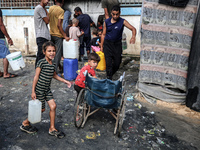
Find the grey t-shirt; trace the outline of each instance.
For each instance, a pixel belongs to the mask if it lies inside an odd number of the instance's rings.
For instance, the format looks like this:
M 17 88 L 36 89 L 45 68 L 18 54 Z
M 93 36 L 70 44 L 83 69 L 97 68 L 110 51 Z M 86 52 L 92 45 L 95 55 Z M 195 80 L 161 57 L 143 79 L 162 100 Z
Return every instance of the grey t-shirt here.
M 34 15 L 34 22 L 35 28 L 36 38 L 40 37 L 44 38 L 48 40 L 51 40 L 51 38 L 49 30 L 47 25 L 44 21 L 43 18 L 47 17 L 46 13 L 44 9 L 41 5 L 37 5 L 35 8 Z
M 102 8 L 107 8 L 109 16 L 110 18 L 111 16 L 111 10 L 114 5 L 119 5 L 119 4 L 118 0 L 101 0 L 102 6 Z

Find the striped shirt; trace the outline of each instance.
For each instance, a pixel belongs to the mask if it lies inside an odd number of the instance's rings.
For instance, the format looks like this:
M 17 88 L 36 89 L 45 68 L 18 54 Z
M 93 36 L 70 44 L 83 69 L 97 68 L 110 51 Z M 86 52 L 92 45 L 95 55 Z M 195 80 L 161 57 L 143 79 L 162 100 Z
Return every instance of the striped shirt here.
M 44 57 L 43 59 L 39 60 L 36 66 L 37 69 L 37 67 L 41 68 L 41 73 L 40 71 L 38 82 L 37 82 L 35 90 L 38 92 L 48 92 L 50 89 L 51 81 L 53 77 L 55 70 L 55 64 L 50 65 Z

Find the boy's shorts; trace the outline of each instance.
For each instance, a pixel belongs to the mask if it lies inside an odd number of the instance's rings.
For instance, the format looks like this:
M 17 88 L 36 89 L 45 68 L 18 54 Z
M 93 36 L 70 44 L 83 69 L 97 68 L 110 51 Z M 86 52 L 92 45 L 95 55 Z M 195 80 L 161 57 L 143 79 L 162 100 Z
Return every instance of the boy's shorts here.
M 36 90 L 36 98 L 40 101 L 42 102 L 42 109 L 45 109 L 45 101 L 47 101 L 47 102 L 52 99 L 53 99 L 53 95 L 50 89 L 49 91 L 45 92 L 37 92 Z

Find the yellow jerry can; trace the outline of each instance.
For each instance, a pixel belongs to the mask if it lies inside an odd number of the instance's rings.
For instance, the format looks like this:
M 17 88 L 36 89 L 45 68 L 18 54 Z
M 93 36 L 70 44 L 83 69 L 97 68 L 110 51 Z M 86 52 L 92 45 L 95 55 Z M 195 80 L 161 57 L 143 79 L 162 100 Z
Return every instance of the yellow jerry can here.
M 100 59 L 100 63 L 99 61 L 97 68 L 95 68 L 102 71 L 106 70 L 106 63 L 104 53 L 100 51 L 97 51 L 99 52 L 95 52 L 99 55 Z

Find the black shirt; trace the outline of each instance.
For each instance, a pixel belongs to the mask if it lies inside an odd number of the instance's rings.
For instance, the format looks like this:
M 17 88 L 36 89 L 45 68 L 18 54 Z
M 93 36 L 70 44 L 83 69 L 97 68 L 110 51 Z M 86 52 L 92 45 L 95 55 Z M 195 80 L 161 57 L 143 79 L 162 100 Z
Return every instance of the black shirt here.
M 81 28 L 80 29 L 84 31 L 84 37 L 90 37 L 91 35 L 90 29 L 90 25 L 93 21 L 91 19 L 89 15 L 85 14 L 82 14 L 78 16 L 77 19 L 79 20 L 79 24 L 77 25 Z
M 5 38 L 3 33 L 0 28 L 0 38 Z M 2 15 L 2 12 L 0 8 L 0 16 L 3 21 Z
M 94 46 L 98 46 L 100 45 L 96 42 L 99 41 L 99 43 L 101 43 L 100 38 L 101 37 L 96 37 L 91 40 L 91 45 Z

